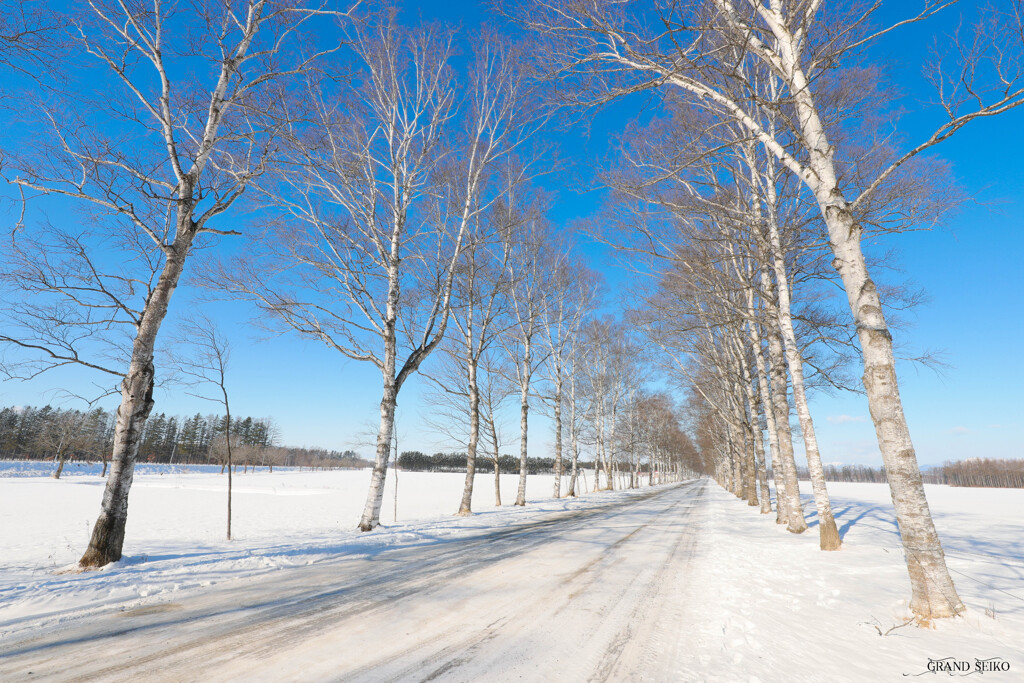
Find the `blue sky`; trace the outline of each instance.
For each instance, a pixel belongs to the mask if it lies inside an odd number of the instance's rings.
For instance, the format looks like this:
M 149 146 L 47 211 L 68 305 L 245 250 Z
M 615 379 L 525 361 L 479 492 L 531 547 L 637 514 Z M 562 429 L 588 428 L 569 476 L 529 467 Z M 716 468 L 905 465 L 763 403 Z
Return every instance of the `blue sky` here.
M 899 248 L 905 275 L 928 292 L 931 300 L 909 316 L 913 326 L 896 332 L 896 340 L 908 350 L 939 349 L 950 367 L 941 375 L 904 363 L 899 366 L 902 395 L 920 460 L 924 465 L 966 457 L 1023 457 L 1024 444 L 1024 371 L 1018 357 L 1024 330 L 1022 315 L 1024 235 L 1024 134 L 1023 108 L 994 119 L 974 123 L 937 149 L 975 200 L 939 229 L 892 237 L 886 245 Z M 276 417 L 286 444 L 349 448 L 368 454 L 377 423 L 380 378 L 373 366 L 350 361 L 318 344 L 291 336 L 268 337 L 244 324 L 250 314 L 241 305 L 203 304 L 229 332 L 234 344 L 230 381 L 234 414 Z M 881 464 L 865 398 L 856 394 L 816 395 L 811 403 L 825 462 Z M 907 107 L 913 109 L 922 95 L 920 65 L 926 44 L 955 24 L 959 9 L 924 27 L 912 27 L 884 41 L 874 54 L 894 65 L 894 79 L 908 94 Z M 60 399 L 59 388 L 83 393 L 97 376 L 78 370 L 56 372 L 30 382 L 0 383 L 0 405 L 78 404 Z M 602 113 L 588 138 L 574 133 L 560 134 L 562 155 L 584 170 L 606 157 L 610 137 L 642 103 L 637 99 Z M 423 380 L 416 378 L 402 390 L 398 412 L 400 448 L 431 451 L 451 446 L 424 426 Z M 408 15 L 476 25 L 484 15 L 475 0 L 419 4 Z M 552 218 L 563 225 L 591 216 L 599 196 L 563 189 L 558 193 Z M 181 388 L 157 391 L 156 413 L 181 414 L 212 411 L 215 407 L 187 396 Z M 552 440 L 549 421 L 536 418 L 531 429 L 532 455 L 546 455 Z M 911 142 L 926 137 L 937 118 L 915 114 L 905 118 L 903 129 Z M 615 297 L 615 284 L 625 280 L 599 247 L 586 248 L 595 268 L 603 269 Z M 178 313 L 194 306 L 193 293 L 183 287 L 171 307 Z M 570 171 L 551 179 L 551 185 L 580 186 L 579 179 Z M 117 400 L 107 399 L 101 405 L 114 409 Z

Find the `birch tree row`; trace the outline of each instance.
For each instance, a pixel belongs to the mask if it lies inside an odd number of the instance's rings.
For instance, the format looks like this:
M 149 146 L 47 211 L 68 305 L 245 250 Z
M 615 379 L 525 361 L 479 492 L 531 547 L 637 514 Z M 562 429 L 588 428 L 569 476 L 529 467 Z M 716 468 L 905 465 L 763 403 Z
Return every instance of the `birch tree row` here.
M 439 362 L 426 375 L 435 387 L 427 399 L 434 408 L 431 424 L 466 451 L 465 482 L 457 514 L 469 516 L 476 475 L 486 461 L 493 473 L 496 505 L 502 505 L 499 461 L 504 444 L 519 444 L 519 473 L 515 505 L 525 506 L 531 417 L 539 409 L 552 421 L 553 496 L 575 496 L 582 488 L 581 454 L 595 463 L 590 482 L 594 491 L 640 486 L 640 468 L 648 473 L 648 483 L 673 481 L 702 472 L 702 466 L 669 396 L 650 394 L 637 342 L 622 323 L 592 315 L 600 305 L 597 277 L 576 258 L 572 243 L 543 219 L 542 207 L 508 205 L 486 218 L 467 249 L 452 295 L 452 331 L 440 347 Z M 518 413 L 518 429 L 503 429 L 503 414 Z
M 663 101 L 676 102 L 672 116 L 705 119 L 709 130 L 726 132 L 727 141 L 704 145 L 704 138 L 691 140 L 698 150 L 683 146 L 661 152 L 686 167 L 727 145 L 735 159 L 728 164 L 747 169 L 727 176 L 734 203 L 743 208 L 756 253 L 709 253 L 716 272 L 731 275 L 720 282 L 699 282 L 703 301 L 693 305 L 704 330 L 689 342 L 702 362 L 695 386 L 717 415 L 717 442 L 728 450 L 753 452 L 753 456 L 720 458 L 720 479 L 752 499 L 757 457 L 748 425 L 754 425 L 752 403 L 772 401 L 777 458 L 776 477 L 781 479 L 780 515 L 794 532 L 803 528 L 787 444 L 788 414 L 780 399 L 787 395 L 781 369 L 788 368 L 813 480 L 824 548 L 837 548 L 810 417 L 801 406 L 799 341 L 786 319 L 792 296 L 778 264 L 780 238 L 773 239 L 773 223 L 781 234 L 795 227 L 782 219 L 778 190 L 782 173 L 816 214 L 818 240 L 827 246 L 833 268 L 844 291 L 864 373 L 862 380 L 887 474 L 912 586 L 911 609 L 920 621 L 957 615 L 964 609 L 952 583 L 931 517 L 899 392 L 891 330 L 884 311 L 881 289 L 872 276 L 861 242 L 887 219 L 905 220 L 887 201 L 894 189 L 913 182 L 906 165 L 977 118 L 995 115 L 1024 103 L 1020 6 L 982 8 L 978 23 L 948 38 L 954 49 L 931 60 L 927 77 L 936 87 L 939 118 L 931 135 L 905 146 L 878 129 L 892 112 L 875 112 L 875 131 L 848 125 L 864 110 L 863 99 L 878 90 L 880 65 L 870 63 L 870 48 L 882 35 L 930 17 L 953 3 L 929 2 L 892 24 L 879 24 L 879 4 L 790 0 L 710 0 L 688 3 L 546 0 L 527 11 L 508 3 L 505 10 L 539 36 L 539 44 L 561 82 L 565 99 L 589 107 L 646 90 Z M 759 354 L 749 352 L 765 344 L 769 351 L 766 373 L 758 373 L 757 394 L 747 396 Z M 772 295 L 748 301 L 742 288 L 760 282 Z M 755 306 L 772 320 L 772 331 L 755 329 Z M 679 164 L 660 169 L 659 179 L 676 180 Z M 691 288 L 696 275 L 685 270 L 677 275 Z M 691 187 L 686 195 L 715 196 Z M 716 232 L 737 230 L 730 220 Z M 746 352 L 738 341 L 750 337 Z

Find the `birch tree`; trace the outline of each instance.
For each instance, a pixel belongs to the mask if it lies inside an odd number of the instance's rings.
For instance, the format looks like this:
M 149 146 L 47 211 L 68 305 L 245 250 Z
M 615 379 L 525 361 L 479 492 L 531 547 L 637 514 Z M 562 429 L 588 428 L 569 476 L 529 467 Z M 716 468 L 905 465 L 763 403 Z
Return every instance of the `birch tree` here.
M 504 442 L 501 436 L 503 429 L 500 419 L 504 403 L 516 393 L 514 384 L 509 378 L 511 374 L 504 361 L 504 354 L 495 347 L 491 347 L 481 355 L 480 364 L 481 419 L 486 432 L 492 459 L 494 478 L 495 507 L 502 506 L 500 474 L 500 451 Z
M 504 319 L 508 253 L 494 237 L 497 231 L 479 229 L 467 246 L 453 292 L 452 322 L 455 328 L 440 348 L 440 364 L 424 375 L 439 389 L 426 395 L 433 408 L 427 422 L 448 436 L 466 450 L 466 474 L 457 515 L 466 516 L 472 514 L 472 497 L 479 454 L 489 424 L 485 398 L 494 394 L 490 377 L 492 370 L 485 359 L 505 329 L 501 326 Z M 496 484 L 496 500 L 500 506 L 500 485 Z M 497 477 L 500 473 L 496 453 L 494 460 Z M 497 439 L 495 426 L 492 441 Z
M 460 284 L 465 286 L 463 304 L 454 316 L 462 347 L 459 352 L 465 373 L 465 397 L 468 404 L 469 430 L 467 446 L 466 476 L 459 508 L 457 514 L 463 516 L 472 514 L 471 504 L 478 446 L 481 432 L 479 371 L 480 359 L 497 337 L 495 328 L 502 312 L 499 306 L 499 297 L 504 286 L 506 265 L 502 260 L 492 266 L 490 279 L 485 280 L 487 266 L 479 261 L 487 261 L 488 255 L 482 250 L 470 249 L 466 259 L 466 270 Z
M 59 479 L 62 473 L 68 457 L 76 451 L 80 452 L 87 447 L 88 436 L 84 429 L 87 419 L 87 415 L 71 410 L 59 410 L 54 415 L 43 427 L 36 440 L 37 447 L 45 453 L 51 454 L 53 460 L 59 464 L 52 475 L 54 479 Z
M 550 394 L 545 397 L 549 403 L 554 417 L 555 457 L 553 497 L 561 497 L 561 483 L 564 472 L 563 447 L 563 409 L 566 404 L 566 386 L 570 371 L 570 358 L 573 342 L 579 335 L 587 312 L 592 310 L 597 297 L 595 277 L 581 265 L 566 259 L 555 265 L 556 269 L 552 276 L 552 302 L 541 312 L 543 339 L 548 359 L 543 371 L 551 388 Z M 571 416 L 569 425 L 573 467 L 574 474 L 578 457 L 578 444 L 573 434 L 575 416 Z
M 287 144 L 288 163 L 278 166 L 274 184 L 263 187 L 268 203 L 280 213 L 284 248 L 222 268 L 213 282 L 247 298 L 289 328 L 320 341 L 349 358 L 374 365 L 381 373 L 382 391 L 373 473 L 359 527 L 366 532 L 378 526 L 399 391 L 443 340 L 449 324 L 455 278 L 473 229 L 502 193 L 496 166 L 524 141 L 526 132 L 519 124 L 525 87 L 506 48 L 484 39 L 469 67 L 468 86 L 460 91 L 451 66 L 455 33 L 440 26 L 422 30 L 402 28 L 394 11 L 384 11 L 355 23 L 350 35 L 360 87 L 356 94 L 338 90 L 332 77 L 312 82 L 305 100 L 307 123 L 292 127 Z
M 182 326 L 180 344 L 176 344 L 176 350 L 171 361 L 183 383 L 195 389 L 189 395 L 222 405 L 225 411 L 223 426 L 225 455 L 223 473 L 226 467 L 227 483 L 226 538 L 232 541 L 232 485 L 233 465 L 232 422 L 227 377 L 231 351 L 230 342 L 207 315 L 186 319 Z M 207 395 L 205 388 L 211 388 L 215 396 Z M 271 441 L 269 434 L 266 441 Z
M 445 392 L 459 394 L 466 402 L 464 414 L 468 423 L 466 475 L 458 515 L 465 516 L 470 514 L 478 448 L 481 440 L 481 361 L 509 330 L 510 296 L 514 280 L 511 261 L 517 234 L 529 220 L 529 214 L 523 214 L 514 200 L 520 193 L 533 164 L 517 165 L 510 159 L 502 167 L 502 201 L 495 202 L 490 212 L 478 220 L 477 228 L 470 237 L 455 285 L 453 307 L 453 317 L 457 340 L 451 344 L 451 355 L 459 360 L 464 375 L 454 382 L 439 382 Z M 523 112 L 518 125 L 525 125 L 527 112 Z M 500 475 L 497 459 L 499 455 L 495 452 L 496 478 Z M 496 482 L 496 499 L 500 500 L 500 485 Z
M 532 214 L 521 230 L 502 235 L 511 255 L 507 269 L 510 275 L 507 331 L 503 338 L 503 346 L 514 367 L 514 377 L 519 388 L 520 411 L 520 472 L 515 506 L 526 506 L 526 485 L 528 470 L 528 444 L 530 399 L 537 370 L 545 360 L 541 345 L 542 314 L 550 302 L 552 276 L 564 255 L 547 250 L 550 227 L 534 208 Z
M 96 1 L 66 18 L 71 26 L 64 62 L 70 73 L 60 84 L 47 85 L 52 97 L 41 98 L 33 138 L 46 141 L 9 155 L 4 173 L 30 200 L 39 195 L 68 200 L 85 213 L 82 227 L 17 226 L 2 277 L 20 297 L 7 312 L 0 341 L 23 352 L 6 368 L 22 378 L 67 365 L 82 365 L 104 374 L 120 394 L 110 474 L 89 545 L 79 562 L 84 567 L 99 567 L 121 558 L 129 493 L 142 430 L 153 406 L 154 354 L 159 333 L 190 254 L 212 236 L 241 234 L 223 224 L 225 214 L 264 167 L 276 125 L 256 113 L 270 86 L 302 70 L 319 54 L 306 58 L 293 56 L 300 29 L 327 8 L 317 3 L 298 4 L 256 0 L 199 4 L 195 11 L 181 12 L 159 0 L 145 4 Z M 102 75 L 76 66 L 102 66 Z
M 576 497 L 578 477 L 580 473 L 579 462 L 581 443 L 585 428 L 590 420 L 593 404 L 590 394 L 586 391 L 584 343 L 581 332 L 567 336 L 563 368 L 566 376 L 564 401 L 568 409 L 568 430 L 571 461 L 570 475 L 566 495 L 570 497 Z M 581 323 L 581 331 L 586 323 L 584 319 Z
M 585 327 L 581 336 L 583 343 L 577 369 L 584 380 L 582 384 L 591 408 L 587 417 L 595 448 L 594 459 L 594 473 L 593 492 L 601 490 L 600 473 L 603 469 L 605 476 L 605 487 L 609 488 L 613 485 L 608 450 L 608 393 L 610 361 L 610 330 L 611 324 L 608 320 L 591 319 Z

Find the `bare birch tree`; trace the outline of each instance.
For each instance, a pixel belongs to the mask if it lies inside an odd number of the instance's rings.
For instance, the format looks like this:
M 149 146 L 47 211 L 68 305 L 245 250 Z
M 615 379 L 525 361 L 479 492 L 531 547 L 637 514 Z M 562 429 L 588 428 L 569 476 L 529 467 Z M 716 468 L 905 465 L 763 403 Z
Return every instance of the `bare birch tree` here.
M 190 253 L 210 236 L 240 234 L 217 225 L 263 167 L 275 126 L 256 114 L 270 84 L 304 69 L 312 58 L 294 57 L 291 52 L 304 25 L 323 11 L 325 6 L 254 0 L 201 4 L 194 11 L 180 12 L 159 0 L 149 4 L 96 1 L 67 19 L 73 27 L 65 62 L 70 67 L 85 59 L 106 68 L 98 81 L 95 71 L 73 72 L 74 85 L 48 88 L 57 97 L 41 99 L 37 133 L 49 142 L 8 157 L 7 178 L 25 192 L 69 199 L 85 211 L 84 228 L 17 226 L 3 277 L 22 298 L 8 311 L 0 341 L 24 351 L 12 371 L 24 377 L 65 365 L 83 365 L 117 379 L 121 395 L 109 478 L 90 543 L 80 562 L 83 567 L 101 566 L 121 558 L 128 500 L 141 431 L 152 408 L 157 338 Z
M 306 99 L 308 123 L 293 126 L 287 147 L 288 163 L 279 165 L 275 184 L 263 187 L 269 203 L 282 213 L 283 247 L 262 258 L 242 260 L 221 270 L 214 283 L 247 298 L 288 327 L 319 340 L 351 359 L 372 363 L 382 374 L 382 392 L 374 469 L 359 527 L 366 532 L 378 526 L 398 395 L 403 385 L 440 344 L 449 324 L 454 283 L 466 244 L 477 224 L 502 193 L 495 166 L 523 142 L 528 130 L 520 126 L 525 86 L 506 48 L 486 37 L 469 67 L 469 85 L 461 96 L 451 68 L 454 34 L 444 28 L 402 29 L 394 12 L 387 10 L 356 23 L 349 37 L 356 55 L 356 69 L 362 85 L 357 93 L 339 92 L 330 77 L 312 83 Z
M 217 328 L 216 324 L 206 315 L 187 319 L 182 326 L 180 343 L 176 344 L 170 361 L 184 383 L 197 389 L 191 395 L 203 400 L 215 402 L 223 406 L 225 411 L 224 432 L 225 463 L 227 474 L 227 495 L 226 540 L 232 540 L 232 484 L 233 466 L 232 421 L 227 380 L 227 374 L 231 350 L 229 341 Z M 204 385 L 209 385 L 218 396 L 211 397 L 201 390 Z
M 547 399 L 553 412 L 555 439 L 555 459 L 553 497 L 561 497 L 561 483 L 564 472 L 563 445 L 563 409 L 566 404 L 566 385 L 570 368 L 570 358 L 573 342 L 577 338 L 586 315 L 593 307 L 597 297 L 596 281 L 593 275 L 581 265 L 567 259 L 556 265 L 556 271 L 553 275 L 552 302 L 542 312 L 543 339 L 547 349 L 548 362 L 543 367 L 551 392 Z M 572 416 L 569 427 L 572 444 L 573 482 L 578 458 L 578 446 L 571 431 L 574 427 Z
M 482 354 L 479 367 L 480 371 L 481 417 L 486 432 L 493 465 L 495 506 L 502 506 L 500 474 L 500 451 L 504 442 L 501 436 L 503 428 L 500 422 L 500 417 L 503 405 L 516 392 L 513 382 L 509 380 L 510 373 L 504 362 L 504 353 L 492 347 Z
M 87 447 L 88 435 L 83 429 L 87 419 L 87 415 L 71 410 L 58 411 L 44 427 L 37 437 L 37 445 L 43 451 L 52 454 L 52 459 L 59 464 L 52 475 L 54 479 L 59 479 L 63 471 L 68 456 Z
M 461 367 L 461 373 L 447 372 L 447 382 L 436 375 L 429 376 L 444 392 L 465 400 L 465 411 L 460 411 L 468 425 L 468 434 L 465 443 L 467 457 L 466 474 L 458 515 L 470 515 L 478 449 L 481 438 L 481 362 L 490 349 L 508 332 L 512 323 L 509 318 L 510 292 L 514 277 L 510 271 L 516 234 L 529 219 L 529 214 L 522 214 L 515 201 L 525 180 L 526 169 L 507 162 L 504 166 L 501 201 L 495 203 L 487 215 L 478 217 L 478 223 L 466 246 L 453 291 L 453 313 L 457 340 L 448 345 L 449 354 Z M 496 499 L 500 500 L 500 485 L 496 490 Z M 496 477 L 500 474 L 495 454 Z
M 584 366 L 586 362 L 582 335 L 578 332 L 568 336 L 563 363 L 566 377 L 564 401 L 568 408 L 568 428 L 571 463 L 570 475 L 566 495 L 570 497 L 577 497 L 577 482 L 580 474 L 579 461 L 581 442 L 585 428 L 590 419 L 593 406 L 590 394 L 584 389 L 586 384 Z M 586 322 L 581 321 L 581 330 Z
M 459 338 L 453 345 L 459 349 L 455 354 L 464 372 L 459 393 L 465 398 L 469 430 L 466 445 L 466 475 L 458 515 L 464 516 L 472 514 L 472 496 L 478 449 L 481 438 L 481 410 L 480 365 L 482 357 L 497 341 L 501 333 L 508 276 L 507 270 L 509 251 L 496 237 L 501 231 L 489 231 L 489 237 L 480 230 L 466 252 L 465 262 L 456 287 L 453 315 Z M 515 220 L 505 212 L 505 217 L 500 214 L 495 218 L 504 222 Z
M 520 403 L 520 473 L 515 506 L 525 506 L 528 465 L 528 443 L 530 400 L 536 371 L 546 359 L 541 346 L 542 314 L 549 302 L 551 278 L 562 256 L 547 249 L 547 237 L 550 227 L 535 210 L 521 230 L 506 233 L 503 238 L 511 255 L 507 266 L 510 276 L 508 292 L 508 313 L 509 323 L 502 342 L 504 348 L 514 366 L 514 376 L 518 386 Z

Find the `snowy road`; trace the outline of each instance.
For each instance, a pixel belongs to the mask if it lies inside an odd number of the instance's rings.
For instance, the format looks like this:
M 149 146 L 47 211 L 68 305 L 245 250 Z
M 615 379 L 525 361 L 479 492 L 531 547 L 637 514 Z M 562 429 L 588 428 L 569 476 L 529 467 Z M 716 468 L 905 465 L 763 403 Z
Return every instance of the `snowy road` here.
M 176 594 L 174 602 L 155 602 L 130 609 L 111 608 L 35 632 L 27 628 L 0 644 L 0 680 L 344 680 L 367 681 L 426 680 L 674 680 L 685 639 L 687 581 L 692 559 L 699 550 L 705 480 L 624 496 L 610 496 L 604 505 L 531 518 L 526 523 L 462 535 L 455 539 L 429 539 L 364 557 L 349 557 Z

